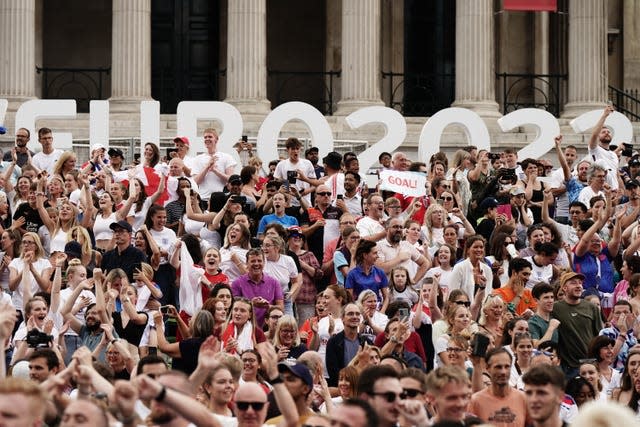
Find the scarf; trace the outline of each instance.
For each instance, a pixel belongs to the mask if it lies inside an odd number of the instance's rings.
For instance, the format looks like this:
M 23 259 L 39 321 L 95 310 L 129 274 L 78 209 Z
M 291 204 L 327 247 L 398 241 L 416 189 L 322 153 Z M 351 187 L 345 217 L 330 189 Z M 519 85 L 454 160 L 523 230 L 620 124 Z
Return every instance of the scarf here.
M 221 337 L 223 348 L 226 348 L 228 341 L 233 338 L 237 340 L 237 347 L 229 352 L 235 354 L 240 353 L 248 349 L 253 349 L 255 345 L 254 328 L 251 322 L 246 322 L 238 334 L 238 329 L 232 321 L 228 323 L 228 324 Z

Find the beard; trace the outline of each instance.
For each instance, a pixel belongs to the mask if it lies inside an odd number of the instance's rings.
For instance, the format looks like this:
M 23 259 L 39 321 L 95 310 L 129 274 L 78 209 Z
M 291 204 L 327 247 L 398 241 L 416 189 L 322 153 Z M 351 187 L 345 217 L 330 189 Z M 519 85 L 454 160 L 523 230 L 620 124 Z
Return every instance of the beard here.
M 100 328 L 100 322 L 98 321 L 92 321 L 91 323 L 87 322 L 85 322 L 85 325 L 88 331 L 92 333 L 98 331 Z

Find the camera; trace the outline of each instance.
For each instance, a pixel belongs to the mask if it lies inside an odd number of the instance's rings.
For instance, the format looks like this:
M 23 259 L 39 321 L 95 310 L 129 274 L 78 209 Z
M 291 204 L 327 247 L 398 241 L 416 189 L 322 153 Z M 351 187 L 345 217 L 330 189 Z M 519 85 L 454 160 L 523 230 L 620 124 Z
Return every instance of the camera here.
M 631 144 L 626 143 L 622 143 L 623 147 L 622 153 L 621 151 L 622 156 L 628 157 L 632 157 L 633 155 L 633 145 Z
M 502 156 L 498 153 L 488 153 L 489 158 L 492 162 L 500 159 L 501 157 Z
M 499 168 L 497 175 L 501 183 L 510 183 L 514 184 L 516 183 L 518 178 L 516 174 L 515 169 L 505 168 L 501 168 L 500 170 Z
M 29 348 L 48 348 L 53 341 L 53 336 L 47 334 L 36 329 L 33 329 L 27 333 L 26 340 Z

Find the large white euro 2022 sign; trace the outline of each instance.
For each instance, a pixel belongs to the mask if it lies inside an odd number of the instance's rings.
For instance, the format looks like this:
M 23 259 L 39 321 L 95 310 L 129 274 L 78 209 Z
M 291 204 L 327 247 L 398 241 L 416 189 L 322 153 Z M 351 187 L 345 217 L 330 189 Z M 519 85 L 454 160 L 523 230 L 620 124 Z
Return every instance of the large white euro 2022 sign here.
M 278 158 L 276 141 L 283 126 L 292 119 L 305 123 L 310 137 L 322 157 L 333 150 L 334 141 L 332 131 L 326 119 L 321 112 L 309 104 L 301 102 L 288 102 L 277 107 L 267 115 L 259 129 L 257 137 L 257 155 L 265 160 Z M 217 121 L 220 131 L 218 149 L 237 156 L 234 146 L 243 134 L 243 119 L 238 110 L 231 104 L 214 101 L 182 101 L 177 106 L 177 135 L 189 137 L 191 144 L 191 153 L 204 152 L 203 139 L 197 137 L 197 120 Z M 464 130 L 468 144 L 490 151 L 490 134 L 484 122 L 477 113 L 467 109 L 453 107 L 440 110 L 427 120 L 420 133 L 418 155 L 420 161 L 428 162 L 431 155 L 439 151 L 441 135 L 447 126 L 456 125 Z M 407 132 L 405 119 L 399 112 L 391 108 L 374 106 L 362 108 L 345 117 L 347 125 L 354 129 L 370 124 L 382 125 L 385 131 L 384 136 L 359 155 L 360 170 L 364 172 L 376 163 L 379 155 L 384 151 L 393 152 L 404 142 Z M 501 129 L 506 132 L 524 125 L 534 126 L 537 138 L 519 151 L 519 158 L 539 158 L 552 149 L 554 137 L 560 133 L 559 122 L 549 112 L 539 109 L 525 108 L 510 113 L 497 120 Z M 15 114 L 15 129 L 23 127 L 35 134 L 35 121 L 43 119 L 75 119 L 77 114 L 75 100 L 31 100 L 22 104 Z M 89 114 L 90 144 L 100 143 L 109 146 L 109 101 L 91 101 Z M 140 105 L 140 130 L 141 146 L 148 142 L 160 143 L 160 106 L 158 101 L 142 101 Z M 631 122 L 621 113 L 615 112 L 608 116 L 606 123 L 613 131 L 613 145 L 632 141 L 633 131 Z M 594 110 L 583 114 L 571 121 L 571 127 L 577 133 L 585 132 L 595 126 L 603 110 Z M 56 148 L 70 150 L 72 146 L 72 135 L 68 133 L 54 133 L 54 144 Z M 0 126 L 4 123 L 8 102 L 0 98 Z

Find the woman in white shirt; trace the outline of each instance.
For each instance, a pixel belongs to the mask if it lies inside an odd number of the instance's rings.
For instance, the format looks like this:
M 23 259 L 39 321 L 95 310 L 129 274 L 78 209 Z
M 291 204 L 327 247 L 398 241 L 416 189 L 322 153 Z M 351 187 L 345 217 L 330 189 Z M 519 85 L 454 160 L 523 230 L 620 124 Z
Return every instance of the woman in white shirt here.
M 177 237 L 174 231 L 165 226 L 167 217 L 165 208 L 158 205 L 152 205 L 149 210 L 145 223 L 149 234 L 154 240 L 160 251 L 160 262 L 158 268 L 155 272 L 153 280 L 160 288 L 163 295 L 160 301 L 162 305 L 170 304 L 175 305 L 177 289 L 174 285 L 176 277 L 176 271 L 170 264 L 169 260 L 175 248 Z
M 291 257 L 284 254 L 285 246 L 284 241 L 278 236 L 265 236 L 262 247 L 265 254 L 265 260 L 264 273 L 276 279 L 280 283 L 284 297 L 284 314 L 293 316 L 293 306 L 292 302 L 296 298 L 302 284 L 302 276 Z
M 493 274 L 491 269 L 485 262 L 485 239 L 478 234 L 467 239 L 465 245 L 465 260 L 455 265 L 451 276 L 450 285 L 450 290 L 459 289 L 463 290 L 468 297 L 473 302 L 471 306 L 471 313 L 473 318 L 477 318 L 478 312 L 485 293 L 486 286 L 491 287 L 493 280 Z
M 23 313 L 24 302 L 38 291 L 49 292 L 51 287 L 50 279 L 52 267 L 50 263 L 44 256 L 44 250 L 37 234 L 32 232 L 27 232 L 22 237 L 22 247 L 21 256 L 12 260 L 9 266 L 9 289 L 13 292 L 12 297 L 12 302 L 15 308 L 21 313 Z M 28 287 L 21 286 L 23 276 L 29 274 L 30 278 L 26 278 Z
M 228 277 L 229 283 L 231 283 L 240 276 L 247 273 L 246 260 L 246 254 L 250 246 L 250 241 L 251 235 L 249 230 L 246 226 L 236 223 L 227 228 L 224 245 L 220 250 L 220 268 L 224 274 Z

